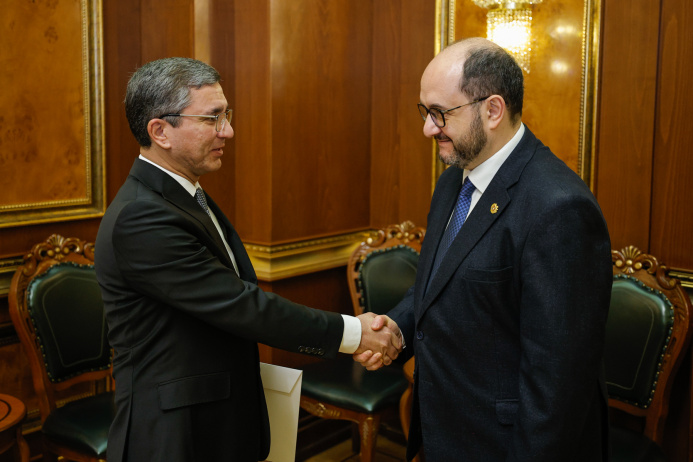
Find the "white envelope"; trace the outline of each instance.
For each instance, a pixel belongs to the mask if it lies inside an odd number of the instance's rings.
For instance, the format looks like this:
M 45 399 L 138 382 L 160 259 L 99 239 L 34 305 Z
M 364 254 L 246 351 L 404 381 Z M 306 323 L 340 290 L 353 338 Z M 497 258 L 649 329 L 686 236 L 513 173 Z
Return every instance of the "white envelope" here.
M 302 379 L 302 371 L 260 362 L 260 371 L 269 415 L 271 436 L 271 446 L 267 461 L 274 462 L 295 462 L 298 419 Z

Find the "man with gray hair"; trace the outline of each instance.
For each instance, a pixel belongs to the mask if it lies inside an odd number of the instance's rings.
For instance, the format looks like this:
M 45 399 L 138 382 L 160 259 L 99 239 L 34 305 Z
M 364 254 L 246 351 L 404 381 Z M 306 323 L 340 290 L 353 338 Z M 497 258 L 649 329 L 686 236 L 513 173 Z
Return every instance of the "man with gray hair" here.
M 125 182 L 104 215 L 96 241 L 95 266 L 104 301 L 110 341 L 115 353 L 113 369 L 116 415 L 109 434 L 108 462 L 264 461 L 270 448 L 269 423 L 260 374 L 257 343 L 326 358 L 336 357 L 337 353 L 376 352 L 377 360 L 388 364 L 402 350 L 399 329 L 390 319 L 369 314 L 357 318 L 305 307 L 260 289 L 250 260 L 237 233 L 214 201 L 200 188 L 199 177 L 221 168 L 224 144 L 234 133 L 230 123 L 232 112 L 221 88 L 219 73 L 207 64 L 189 58 L 168 58 L 144 64 L 129 80 L 125 102 L 127 119 L 141 150 Z M 384 327 L 373 332 L 371 325 Z

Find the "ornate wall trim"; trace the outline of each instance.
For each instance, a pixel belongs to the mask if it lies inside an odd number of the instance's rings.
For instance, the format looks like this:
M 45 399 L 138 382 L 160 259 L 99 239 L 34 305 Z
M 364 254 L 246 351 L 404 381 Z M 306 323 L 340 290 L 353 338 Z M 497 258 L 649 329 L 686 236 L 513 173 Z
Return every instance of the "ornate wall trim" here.
M 375 235 L 375 231 L 367 230 L 323 238 L 300 241 L 288 244 L 272 245 L 271 246 L 249 243 L 244 244 L 255 269 L 258 279 L 269 282 L 346 265 L 350 255 L 358 245 L 369 237 Z

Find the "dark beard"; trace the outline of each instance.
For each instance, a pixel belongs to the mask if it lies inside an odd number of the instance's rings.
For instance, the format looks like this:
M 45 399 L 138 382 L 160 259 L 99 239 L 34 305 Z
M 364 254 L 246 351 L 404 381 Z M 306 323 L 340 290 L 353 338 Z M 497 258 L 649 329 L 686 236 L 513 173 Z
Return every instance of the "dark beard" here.
M 465 168 L 478 157 L 481 151 L 487 143 L 487 137 L 483 129 L 483 124 L 479 111 L 477 111 L 476 116 L 470 125 L 468 134 L 456 140 L 452 140 L 454 150 L 452 154 L 452 158 L 447 162 L 441 158 L 443 162 L 461 169 Z

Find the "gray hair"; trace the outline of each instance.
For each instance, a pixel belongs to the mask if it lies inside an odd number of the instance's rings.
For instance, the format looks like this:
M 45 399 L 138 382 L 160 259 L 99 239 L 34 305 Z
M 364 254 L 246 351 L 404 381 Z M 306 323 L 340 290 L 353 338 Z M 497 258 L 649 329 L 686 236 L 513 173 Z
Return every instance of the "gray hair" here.
M 173 57 L 152 61 L 137 69 L 128 82 L 125 100 L 125 109 L 130 128 L 141 147 L 151 147 L 151 141 L 147 129 L 148 122 L 153 119 L 169 113 L 179 113 L 190 104 L 190 88 L 198 89 L 205 85 L 212 85 L 220 81 L 220 76 L 214 68 L 203 62 L 189 58 Z M 165 119 L 175 127 L 180 123 L 180 117 L 172 117 Z

